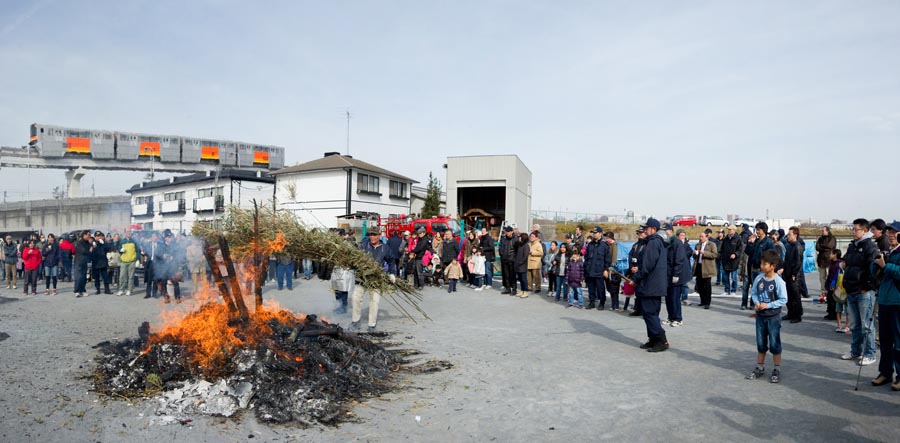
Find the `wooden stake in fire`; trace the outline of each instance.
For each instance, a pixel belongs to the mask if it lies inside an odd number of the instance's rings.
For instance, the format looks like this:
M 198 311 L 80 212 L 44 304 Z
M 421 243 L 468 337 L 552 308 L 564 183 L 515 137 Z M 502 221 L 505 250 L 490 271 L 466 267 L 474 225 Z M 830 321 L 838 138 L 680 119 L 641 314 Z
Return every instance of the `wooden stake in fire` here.
M 260 250 L 261 246 L 261 241 L 259 229 L 259 208 L 255 199 L 253 200 L 254 208 L 254 218 L 253 222 L 254 230 L 254 254 L 255 268 L 257 271 L 254 290 L 256 309 L 260 309 L 263 305 L 262 288 L 265 283 L 265 279 L 268 274 L 268 264 L 269 260 L 263 257 Z
M 230 252 L 228 244 L 226 240 L 223 236 L 219 236 L 218 241 L 228 275 L 231 289 L 241 320 L 245 321 L 249 319 L 249 314 L 243 299 L 242 293 Z
M 229 291 L 222 275 L 214 253 L 213 248 L 204 241 L 203 249 L 205 257 L 210 268 L 218 289 L 229 310 L 232 315 L 238 311 L 234 300 Z

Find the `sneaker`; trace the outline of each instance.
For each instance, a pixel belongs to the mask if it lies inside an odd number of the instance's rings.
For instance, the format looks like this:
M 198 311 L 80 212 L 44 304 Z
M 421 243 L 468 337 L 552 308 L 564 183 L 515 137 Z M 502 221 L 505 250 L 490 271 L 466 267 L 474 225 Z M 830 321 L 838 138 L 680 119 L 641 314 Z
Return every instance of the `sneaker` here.
M 900 391 L 900 380 L 899 380 L 894 383 L 891 384 L 891 387 L 892 391 Z
M 683 306 L 688 306 L 688 302 L 685 300 L 684 300 L 681 302 Z
M 843 329 L 843 333 L 848 334 L 850 333 L 850 331 L 849 327 L 846 327 L 846 325 Z
M 775 368 L 772 372 L 770 380 L 771 383 L 779 383 L 780 381 L 780 370 Z
M 842 355 L 841 358 L 843 360 L 856 360 L 860 359 L 860 356 L 858 355 L 852 355 L 852 354 L 848 352 L 848 353 Z
M 867 366 L 876 363 L 876 359 L 873 357 L 865 357 L 860 360 L 858 364 L 861 366 Z
M 358 321 L 356 321 L 351 323 L 349 329 L 352 331 L 358 331 L 360 327 L 360 322 Z
M 45 293 L 43 294 L 47 295 L 50 295 L 50 291 L 49 289 L 45 289 Z
M 741 305 L 740 310 L 746 310 L 749 309 L 745 306 L 742 306 Z
M 483 285 L 482 288 L 483 289 L 491 289 L 491 286 L 487 285 Z
M 663 325 L 670 326 L 672 323 L 672 321 L 668 320 L 666 320 L 662 322 Z
M 11 285 L 7 285 L 6 288 L 7 289 L 11 289 Z
M 571 308 L 575 305 L 569 304 L 568 304 L 564 307 L 567 309 Z
M 891 382 L 891 378 L 883 375 L 879 374 L 879 376 L 872 380 L 871 383 L 874 386 L 881 386 L 887 384 Z
M 115 295 L 117 296 L 121 296 L 123 295 L 123 291 L 119 290 L 121 291 L 117 291 Z
M 57 289 L 54 288 L 52 291 L 53 296 L 54 295 L 57 295 Z
M 836 327 L 835 330 L 836 333 L 844 333 L 844 328 L 842 327 Z
M 648 340 L 647 342 L 639 346 L 641 347 L 638 348 L 643 349 L 649 349 L 653 347 L 654 345 L 654 344 L 653 340 Z
M 669 342 L 667 341 L 659 341 L 652 347 L 646 350 L 649 352 L 661 352 L 667 350 L 669 347 Z
M 483 287 L 477 287 L 473 289 L 475 290 L 473 291 L 483 291 Z
M 76 298 L 80 298 L 84 295 L 81 293 L 76 293 Z
M 678 327 L 683 325 L 682 321 L 673 321 L 671 324 L 672 327 Z
M 524 299 L 524 298 L 528 298 L 529 296 L 528 292 L 524 292 L 524 290 L 522 293 L 518 295 L 518 297 Z
M 752 369 L 754 370 L 749 374 L 744 378 L 748 380 L 753 380 L 758 379 L 763 377 L 765 373 L 764 369 L 757 368 Z
M 125 292 L 126 297 L 127 296 L 131 296 L 132 295 L 132 291 L 129 290 Z

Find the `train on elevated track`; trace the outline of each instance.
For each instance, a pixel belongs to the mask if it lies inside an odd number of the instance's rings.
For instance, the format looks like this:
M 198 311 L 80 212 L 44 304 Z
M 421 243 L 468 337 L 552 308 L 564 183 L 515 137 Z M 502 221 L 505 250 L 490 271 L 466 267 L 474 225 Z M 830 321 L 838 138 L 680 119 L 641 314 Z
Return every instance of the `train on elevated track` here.
M 187 164 L 210 163 L 228 167 L 249 168 L 253 167 L 274 170 L 284 167 L 285 149 L 281 147 L 240 142 L 187 137 L 172 135 L 158 135 L 115 131 L 80 129 L 35 123 L 31 125 L 29 146 L 36 150 L 40 158 L 89 158 L 93 160 L 118 161 L 158 160 L 163 163 L 182 163 Z

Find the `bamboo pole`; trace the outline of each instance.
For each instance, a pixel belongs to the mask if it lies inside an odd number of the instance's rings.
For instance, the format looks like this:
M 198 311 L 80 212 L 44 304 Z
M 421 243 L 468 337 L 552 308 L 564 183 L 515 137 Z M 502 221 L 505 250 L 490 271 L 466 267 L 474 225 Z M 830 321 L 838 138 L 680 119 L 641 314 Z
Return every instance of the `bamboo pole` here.
M 232 292 L 241 320 L 246 320 L 250 317 L 248 311 L 243 299 L 242 293 L 239 282 L 231 256 L 228 244 L 225 238 L 219 235 L 218 241 L 226 267 Z

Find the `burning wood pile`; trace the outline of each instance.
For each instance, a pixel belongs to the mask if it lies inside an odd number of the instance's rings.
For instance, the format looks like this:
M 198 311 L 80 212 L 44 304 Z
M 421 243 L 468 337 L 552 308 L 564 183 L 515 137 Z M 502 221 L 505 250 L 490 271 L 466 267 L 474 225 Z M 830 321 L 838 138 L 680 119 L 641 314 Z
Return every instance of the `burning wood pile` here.
M 399 299 L 392 302 L 408 315 L 401 302 L 420 312 L 417 295 L 404 286 L 392 284 L 373 269 L 376 263 L 332 234 L 323 240 L 320 233 L 304 230 L 295 222 L 270 214 L 266 217 L 242 211 L 231 212 L 225 232 L 231 232 L 230 241 L 222 233 L 209 230 L 199 232 L 209 245 L 214 238 L 224 265 L 223 273 L 214 247 L 206 246 L 204 253 L 212 271 L 213 285 L 202 284 L 195 293 L 196 306 L 186 314 L 167 319 L 156 332 L 145 321 L 139 329 L 138 338 L 100 344 L 94 376 L 94 389 L 101 394 L 124 399 L 155 396 L 159 403 L 157 413 L 173 422 L 186 420 L 193 414 L 206 414 L 230 417 L 241 410 L 252 410 L 260 421 L 272 423 L 292 423 L 307 427 L 315 423 L 333 424 L 348 419 L 348 402 L 382 394 L 396 387 L 395 373 L 404 369 L 414 372 L 427 372 L 451 367 L 447 362 L 429 362 L 415 367 L 407 357 L 418 353 L 408 350 L 390 350 L 376 340 L 386 338 L 387 334 L 351 334 L 315 315 L 294 314 L 262 299 L 262 286 L 268 254 L 296 248 L 293 253 L 355 269 L 364 286 L 381 288 Z M 255 296 L 254 310 L 249 310 L 243 297 L 252 290 Z M 236 268 L 229 241 L 235 243 L 235 257 L 243 266 Z M 240 224 L 251 221 L 254 229 L 241 230 Z

